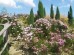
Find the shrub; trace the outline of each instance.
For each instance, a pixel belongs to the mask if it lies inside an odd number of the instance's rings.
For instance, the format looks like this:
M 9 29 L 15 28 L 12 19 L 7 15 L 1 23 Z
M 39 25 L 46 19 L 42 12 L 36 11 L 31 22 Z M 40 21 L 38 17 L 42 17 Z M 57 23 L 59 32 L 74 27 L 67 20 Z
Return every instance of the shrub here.
M 49 35 L 50 30 L 51 26 L 51 23 L 46 19 L 41 18 L 37 20 L 36 20 L 35 24 L 35 28 L 39 28 L 40 29 L 36 29 L 36 33 L 37 31 L 36 35 L 38 33 L 40 37 L 42 34 L 43 38 L 44 38 L 44 37 Z
M 22 29 L 21 30 L 21 25 L 14 23 L 13 23 L 9 29 L 10 29 L 9 33 L 14 37 L 18 37 L 16 36 L 21 35 Z

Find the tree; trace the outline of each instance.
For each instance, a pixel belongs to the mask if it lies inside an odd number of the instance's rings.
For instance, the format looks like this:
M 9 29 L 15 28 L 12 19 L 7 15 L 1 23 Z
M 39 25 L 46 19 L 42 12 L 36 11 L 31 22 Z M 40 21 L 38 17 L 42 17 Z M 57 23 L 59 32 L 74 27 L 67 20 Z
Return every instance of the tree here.
M 73 18 L 72 7 L 70 6 L 68 13 L 68 21 L 69 25 L 72 25 L 73 23 Z
M 53 20 L 54 16 L 53 5 L 51 4 L 50 16 Z
M 28 23 L 29 25 L 34 23 L 34 18 L 33 7 L 30 12 L 30 14 L 28 18 Z
M 38 17 L 40 18 L 44 18 L 44 10 L 42 2 L 39 0 L 38 9 Z
M 44 18 L 46 15 L 46 11 L 44 7 Z
M 60 15 L 59 8 L 57 6 L 56 12 L 55 19 L 58 20 L 60 19 Z

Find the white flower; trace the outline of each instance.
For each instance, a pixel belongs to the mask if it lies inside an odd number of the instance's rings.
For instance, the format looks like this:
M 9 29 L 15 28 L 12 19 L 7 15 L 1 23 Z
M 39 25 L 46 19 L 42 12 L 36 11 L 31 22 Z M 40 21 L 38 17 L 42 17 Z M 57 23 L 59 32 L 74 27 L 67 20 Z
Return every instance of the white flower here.
M 37 20 L 36 21 L 35 23 L 38 28 L 40 26 L 38 25 L 43 26 L 47 26 L 45 27 L 50 28 L 51 27 L 51 23 L 46 19 L 45 18 L 41 18 Z
M 32 33 L 27 34 L 27 36 L 30 36 L 34 33 L 30 32 Z
M 14 29 L 13 27 L 12 29 Z
M 17 32 L 19 32 L 18 30 Z

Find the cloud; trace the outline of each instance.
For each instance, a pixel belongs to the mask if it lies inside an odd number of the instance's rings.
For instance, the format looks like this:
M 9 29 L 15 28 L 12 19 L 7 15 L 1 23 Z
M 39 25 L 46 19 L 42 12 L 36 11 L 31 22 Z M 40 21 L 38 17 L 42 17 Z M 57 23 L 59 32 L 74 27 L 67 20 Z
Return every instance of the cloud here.
M 70 0 L 71 4 L 74 0 Z
M 74 0 L 67 0 L 70 1 L 71 4 Z M 62 2 L 65 2 L 65 0 L 62 0 Z
M 23 8 L 21 7 L 23 6 L 19 5 L 15 8 Z
M 64 2 L 64 0 L 61 1 Z
M 27 5 L 34 7 L 36 6 L 34 2 L 34 0 L 16 0 L 17 2 L 21 2 Z
M 26 4 L 32 5 L 30 6 L 35 7 L 35 5 L 33 1 L 34 0 L 24 0 L 22 1 Z
M 54 10 L 55 8 L 57 7 L 53 5 Z
M 63 2 L 66 0 L 61 0 Z M 52 0 L 47 0 L 50 1 Z
M 70 4 L 65 5 L 59 7 L 61 8 L 65 8 L 70 7 Z
M 34 0 L 0 0 L 0 5 L 7 6 L 8 7 L 21 8 L 22 8 L 22 5 L 17 5 L 17 2 L 21 3 L 21 2 L 27 5 L 29 5 L 33 7 L 35 7 L 35 5 L 33 1 Z
M 12 7 L 16 7 L 16 2 L 15 4 L 14 0 L 0 0 L 0 4 L 6 6 Z

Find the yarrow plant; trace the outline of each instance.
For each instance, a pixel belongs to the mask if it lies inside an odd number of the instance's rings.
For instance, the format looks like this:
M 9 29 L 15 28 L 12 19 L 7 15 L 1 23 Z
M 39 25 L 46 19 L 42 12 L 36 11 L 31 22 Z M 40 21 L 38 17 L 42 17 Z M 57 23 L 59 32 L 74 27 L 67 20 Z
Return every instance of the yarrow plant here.
M 56 32 L 58 29 L 59 32 L 63 32 L 67 30 L 68 26 L 61 21 L 60 20 L 56 20 L 52 19 L 54 20 L 49 20 L 52 25 L 51 27 L 51 31 Z
M 37 29 L 36 32 L 37 30 L 41 32 L 41 35 L 45 37 L 46 35 L 47 37 L 51 27 L 51 24 L 47 19 L 41 18 L 37 20 L 36 20 L 35 24 L 35 28 L 40 28 L 40 30 Z M 38 33 L 39 33 L 39 32 L 38 31 Z
M 51 24 L 47 19 L 41 18 L 37 20 L 36 21 L 35 23 L 37 28 L 38 26 L 39 28 L 45 26 L 46 30 L 47 29 L 51 28 Z
M 50 37 L 51 37 L 49 41 L 49 43 L 51 47 L 50 46 L 50 51 L 53 53 L 57 52 L 57 54 L 60 50 L 60 47 L 63 47 L 65 43 L 65 40 L 63 39 L 61 34 L 59 33 L 52 33 L 54 32 L 50 33 Z

